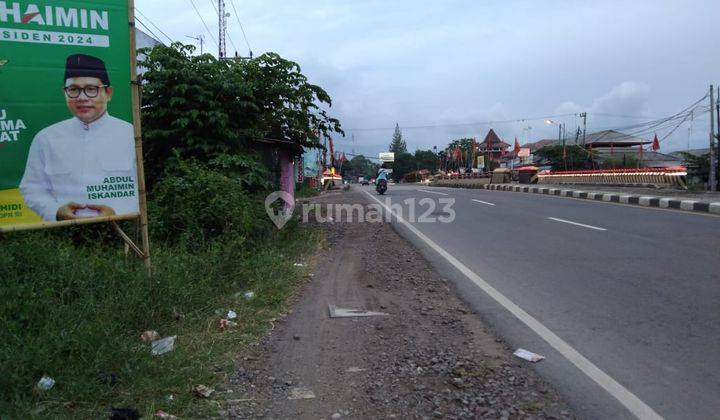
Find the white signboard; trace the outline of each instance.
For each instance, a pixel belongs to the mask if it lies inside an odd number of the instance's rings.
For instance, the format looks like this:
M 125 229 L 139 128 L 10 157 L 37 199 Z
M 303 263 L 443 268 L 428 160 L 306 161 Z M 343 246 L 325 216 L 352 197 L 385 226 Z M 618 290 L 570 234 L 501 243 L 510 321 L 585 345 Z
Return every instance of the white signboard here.
M 381 162 L 394 162 L 395 158 L 394 153 L 392 152 L 384 152 L 379 154 L 379 158 Z

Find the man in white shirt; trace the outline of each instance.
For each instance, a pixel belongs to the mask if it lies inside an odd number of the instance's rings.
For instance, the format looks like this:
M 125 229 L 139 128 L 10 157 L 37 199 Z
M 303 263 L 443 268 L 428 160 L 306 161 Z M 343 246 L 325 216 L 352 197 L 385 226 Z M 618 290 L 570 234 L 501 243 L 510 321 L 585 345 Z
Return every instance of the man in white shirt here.
M 46 221 L 58 221 L 82 218 L 130 214 L 139 212 L 136 161 L 133 125 L 108 115 L 107 106 L 114 94 L 104 62 L 98 58 L 78 53 L 67 58 L 64 91 L 67 107 L 74 117 L 43 129 L 33 139 L 20 189 L 26 204 Z

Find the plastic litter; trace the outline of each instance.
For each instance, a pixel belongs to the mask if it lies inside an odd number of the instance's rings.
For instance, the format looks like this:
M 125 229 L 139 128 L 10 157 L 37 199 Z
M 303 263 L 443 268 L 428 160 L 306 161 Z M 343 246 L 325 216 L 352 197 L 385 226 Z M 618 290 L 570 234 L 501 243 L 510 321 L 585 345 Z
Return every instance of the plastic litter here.
M 153 341 L 151 345 L 152 347 L 152 355 L 156 356 L 164 354 L 169 352 L 173 350 L 174 346 L 177 336 L 171 336 L 159 340 Z
M 303 263 L 295 263 L 294 266 L 297 267 L 305 267 L 305 264 Z
M 155 413 L 155 417 L 159 418 L 172 420 L 176 420 L 178 417 L 174 415 L 172 415 L 161 410 Z
M 513 354 L 518 357 L 531 362 L 535 363 L 540 361 L 544 359 L 544 356 L 537 354 L 521 348 L 518 348 Z
M 234 328 L 238 326 L 237 322 L 230 321 L 226 319 L 221 319 L 219 323 L 221 332 L 222 331 L 226 331 L 227 329 Z
M 211 388 L 204 385 L 196 385 L 193 389 L 193 394 L 199 397 L 205 398 L 209 398 L 215 391 L 215 390 Z
M 335 305 L 329 304 L 328 307 L 331 319 L 332 318 L 361 317 L 386 316 L 390 315 L 382 312 L 378 312 L 363 310 L 349 309 L 341 308 L 337 308 Z
M 231 310 L 229 310 L 227 314 L 227 319 L 232 320 L 237 318 L 237 313 L 235 311 Z
M 245 299 L 250 300 L 254 298 L 255 297 L 255 293 L 251 291 L 249 291 L 244 294 Z
M 288 398 L 290 400 L 308 399 L 312 399 L 316 398 L 314 392 L 306 388 L 299 387 L 297 388 L 291 388 Z
M 143 332 L 140 337 L 143 342 L 150 342 L 158 340 L 161 338 L 160 334 L 156 331 L 152 330 L 148 330 L 144 332 Z
M 50 377 L 46 375 L 44 375 L 39 381 L 37 384 L 37 389 L 41 390 L 42 391 L 47 391 L 53 388 L 55 384 L 55 380 Z

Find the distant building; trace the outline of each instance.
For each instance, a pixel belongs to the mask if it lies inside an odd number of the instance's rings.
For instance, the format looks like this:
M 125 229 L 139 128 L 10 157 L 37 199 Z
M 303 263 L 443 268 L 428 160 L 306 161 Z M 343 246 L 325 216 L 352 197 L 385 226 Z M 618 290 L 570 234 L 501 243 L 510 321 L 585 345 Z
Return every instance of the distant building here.
M 640 167 L 669 167 L 682 165 L 683 159 L 677 156 L 649 150 L 648 145 L 652 144 L 652 141 L 613 130 L 605 130 L 586 135 L 584 145 L 578 145 L 593 152 L 593 167 L 603 166 L 608 161 L 617 162 L 619 166 L 624 166 L 623 162 L 630 160 L 637 161 Z M 544 147 L 562 144 L 556 139 L 544 139 L 521 146 L 531 149 L 532 154 Z M 536 156 L 534 163 L 540 165 L 547 164 L 548 161 Z M 574 140 L 565 142 L 567 146 L 575 146 Z M 639 148 L 643 147 L 642 154 Z
M 511 145 L 502 141 L 492 128 L 490 130 L 483 141 L 478 146 L 478 153 L 483 156 L 487 155 L 491 161 L 499 161 L 502 157 L 507 155 L 507 152 Z
M 158 45 L 163 45 L 163 43 L 139 29 L 135 27 L 136 45 L 136 49 L 139 50 L 142 48 L 152 48 Z M 137 61 L 139 62 L 145 59 L 145 54 L 139 53 L 137 55 Z M 142 66 L 138 65 L 138 72 L 140 75 L 144 74 L 146 70 Z
M 604 147 L 613 148 L 618 147 L 622 148 L 643 145 L 652 144 L 652 141 L 647 140 L 620 132 L 613 130 L 605 130 L 603 131 L 587 134 L 584 143 L 586 147 L 590 146 L 594 149 L 600 147 Z
M 546 146 L 549 146 L 554 145 L 558 143 L 558 139 L 543 139 L 535 142 L 529 143 L 522 145 L 521 144 L 521 148 L 529 148 L 531 152 L 532 153 L 534 153 L 538 150 Z
M 136 39 L 136 49 L 147 48 L 151 48 L 158 45 L 163 45 L 163 43 L 150 35 L 137 28 L 135 29 Z
M 680 159 L 685 159 L 684 153 L 697 157 L 707 154 L 710 152 L 710 148 L 703 148 L 699 149 L 691 149 L 672 152 L 669 154 L 676 157 Z

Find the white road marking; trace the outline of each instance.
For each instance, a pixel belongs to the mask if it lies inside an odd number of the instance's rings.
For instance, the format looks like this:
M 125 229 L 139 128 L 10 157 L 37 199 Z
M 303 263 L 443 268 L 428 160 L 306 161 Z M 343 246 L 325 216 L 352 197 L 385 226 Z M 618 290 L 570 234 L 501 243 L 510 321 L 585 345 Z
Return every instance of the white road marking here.
M 574 222 L 562 219 L 552 217 L 548 217 L 549 220 L 553 220 L 559 222 L 565 223 L 578 226 L 596 230 L 601 231 L 605 231 L 608 229 L 593 226 L 585 224 Z
M 365 190 L 368 195 L 412 232 L 420 239 L 462 273 L 488 295 L 516 317 L 580 370 L 615 398 L 634 415 L 641 419 L 661 419 L 662 417 L 630 391 L 600 369 L 566 342 L 484 280 L 447 251 L 429 238 L 395 212 Z
M 493 206 L 495 206 L 495 204 L 488 202 L 483 201 L 474 199 L 472 199 L 472 201 L 488 205 Z
M 446 196 L 450 194 L 448 194 L 440 192 L 425 190 L 421 189 L 417 189 L 417 191 L 419 191 L 429 193 L 441 195 L 442 195 Z

